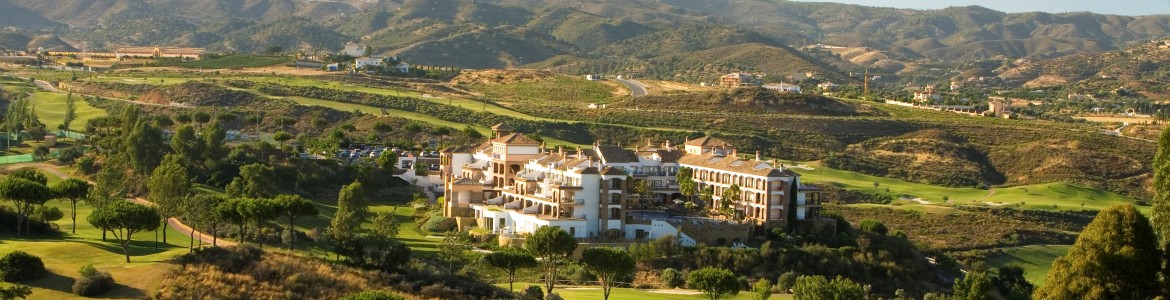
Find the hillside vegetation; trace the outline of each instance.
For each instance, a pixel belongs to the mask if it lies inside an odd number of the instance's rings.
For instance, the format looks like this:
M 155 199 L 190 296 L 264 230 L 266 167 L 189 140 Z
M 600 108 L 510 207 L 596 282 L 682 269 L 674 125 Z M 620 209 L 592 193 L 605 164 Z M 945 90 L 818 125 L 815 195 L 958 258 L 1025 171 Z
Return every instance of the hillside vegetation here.
M 37 44 L 53 50 L 72 50 L 84 45 L 96 50 L 110 50 L 122 45 L 203 46 L 213 51 L 258 53 L 278 48 L 286 52 L 333 53 L 348 41 L 363 41 L 378 54 L 396 54 L 415 64 L 472 68 L 538 66 L 567 74 L 610 73 L 693 82 L 712 81 L 719 74 L 737 71 L 760 72 L 778 76 L 795 72 L 814 72 L 823 78 L 839 82 L 855 81 L 837 68 L 855 70 L 855 63 L 894 73 L 917 65 L 910 60 L 970 61 L 1009 58 L 1043 59 L 1120 49 L 1128 43 L 1170 35 L 1170 19 L 1166 16 L 1131 17 L 1085 13 L 1004 13 L 976 6 L 921 11 L 838 4 L 785 1 L 680 0 L 645 2 L 606 0 L 584 3 L 542 0 L 435 1 L 415 0 L 381 1 L 288 1 L 140 0 L 132 1 L 2 0 L 0 5 L 26 14 L 9 19 L 19 29 L 0 40 L 0 48 L 23 49 Z M 838 57 L 797 51 L 792 47 L 818 43 L 867 48 L 863 56 Z M 37 36 L 45 26 L 60 26 L 51 36 Z

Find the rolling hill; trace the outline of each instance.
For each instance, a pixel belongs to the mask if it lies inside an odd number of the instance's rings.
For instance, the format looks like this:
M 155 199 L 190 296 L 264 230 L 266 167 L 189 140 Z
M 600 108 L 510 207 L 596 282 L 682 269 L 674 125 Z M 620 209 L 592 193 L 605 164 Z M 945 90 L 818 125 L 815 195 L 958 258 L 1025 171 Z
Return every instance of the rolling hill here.
M 70 27 L 54 33 L 77 48 L 84 41 L 93 49 L 111 49 L 121 45 L 197 46 L 217 51 L 259 52 L 277 45 L 286 50 L 337 52 L 345 41 L 365 41 L 376 53 L 399 54 L 420 64 L 483 68 L 534 66 L 575 73 L 603 70 L 612 73 L 634 73 L 659 79 L 709 80 L 716 72 L 739 71 L 774 73 L 815 71 L 835 80 L 845 80 L 835 68 L 865 65 L 893 73 L 911 67 L 914 60 L 971 61 L 1008 58 L 1047 59 L 1121 49 L 1132 43 L 1170 35 L 1170 16 L 1123 16 L 1086 13 L 1006 13 L 975 6 L 930 10 L 893 9 L 840 4 L 766 0 L 598 0 L 573 2 L 542 0 L 345 0 L 323 1 L 272 0 L 0 0 L 0 13 L 13 16 L 0 19 L 26 32 L 64 24 Z M 866 48 L 865 55 L 843 59 L 798 53 L 792 46 L 817 43 Z M 776 58 L 782 63 L 761 63 L 760 55 Z

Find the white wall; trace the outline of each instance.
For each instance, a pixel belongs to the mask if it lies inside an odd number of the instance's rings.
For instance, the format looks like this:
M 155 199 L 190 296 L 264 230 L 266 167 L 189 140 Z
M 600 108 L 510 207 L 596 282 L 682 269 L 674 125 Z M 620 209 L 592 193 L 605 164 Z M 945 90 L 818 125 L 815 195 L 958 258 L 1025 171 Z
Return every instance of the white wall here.
M 580 211 L 584 213 L 589 236 L 595 236 L 599 235 L 600 217 L 600 204 L 601 176 L 593 174 L 582 174 L 580 182 L 581 189 L 574 194 L 577 199 L 583 199 L 583 205 L 575 207 L 575 211 Z

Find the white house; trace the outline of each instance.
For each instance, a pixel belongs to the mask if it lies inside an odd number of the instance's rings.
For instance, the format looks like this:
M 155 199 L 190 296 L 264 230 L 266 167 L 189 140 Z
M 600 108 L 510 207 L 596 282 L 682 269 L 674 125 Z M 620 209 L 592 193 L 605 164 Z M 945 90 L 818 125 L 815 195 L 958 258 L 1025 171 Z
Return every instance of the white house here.
M 369 66 L 383 66 L 383 58 L 380 56 L 374 56 L 372 57 L 362 57 L 355 59 L 355 63 L 354 68 L 359 69 L 365 68 Z
M 788 84 L 782 83 L 777 84 L 769 84 L 761 86 L 766 89 L 784 92 L 796 93 L 800 93 L 801 89 L 799 85 Z
M 400 72 L 404 74 L 409 73 L 410 69 L 410 65 L 404 62 L 399 62 L 396 66 Z
M 355 57 L 362 57 L 366 55 L 366 45 L 364 44 L 349 42 L 347 42 L 344 47 L 344 49 L 340 52 L 343 54 Z
M 834 90 L 840 87 L 840 85 L 832 82 L 827 82 L 819 84 L 818 85 L 819 88 L 825 90 Z

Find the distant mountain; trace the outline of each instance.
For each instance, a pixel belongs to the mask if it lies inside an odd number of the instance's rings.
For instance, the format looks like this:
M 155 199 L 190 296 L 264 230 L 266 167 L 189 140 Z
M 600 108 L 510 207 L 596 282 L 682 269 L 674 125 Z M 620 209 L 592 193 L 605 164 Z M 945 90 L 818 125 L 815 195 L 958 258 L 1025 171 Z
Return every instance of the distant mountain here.
M 1002 70 L 998 76 L 1007 82 L 1032 87 L 1069 86 L 1070 92 L 1102 95 L 1108 93 L 1139 93 L 1150 99 L 1170 96 L 1170 91 L 1165 90 L 1165 84 L 1170 81 L 1170 47 L 1163 41 L 1146 43 L 1120 50 L 1097 53 L 1072 55 L 1054 59 L 1035 61 L 1019 61 Z
M 1087 13 L 1083 12 L 1054 14 L 1036 12 L 1008 14 L 977 6 L 955 7 L 938 10 L 918 10 L 866 7 L 854 5 L 768 0 L 661 0 L 663 2 L 691 13 L 706 15 L 721 22 L 734 24 L 793 43 L 820 43 L 849 46 L 862 46 L 897 52 L 901 50 L 935 59 L 981 59 L 1003 56 L 1019 58 L 1050 58 L 1064 55 L 1116 49 L 1126 43 L 1170 35 L 1170 15 L 1160 15 L 1135 17 Z
M 0 27 L 21 27 L 35 29 L 53 28 L 62 25 L 48 19 L 36 12 L 21 6 L 16 5 L 5 0 L 0 0 Z
M 892 9 L 840 4 L 765 0 L 332 0 L 0 0 L 0 21 L 30 32 L 56 27 L 56 34 L 74 45 L 85 41 L 93 49 L 109 49 L 122 45 L 165 45 L 206 47 L 214 51 L 257 52 L 277 45 L 286 50 L 337 51 L 344 41 L 363 41 L 377 53 L 398 54 L 422 64 L 486 68 L 528 66 L 568 70 L 604 70 L 612 72 L 633 72 L 656 77 L 704 80 L 727 70 L 776 74 L 806 71 L 839 75 L 829 63 L 862 65 L 897 72 L 904 62 L 915 60 L 974 61 L 995 58 L 1045 59 L 1120 49 L 1133 42 L 1170 36 L 1170 16 L 1122 16 L 1085 13 L 1004 13 L 976 6 L 929 10 Z M 792 47 L 815 43 L 868 48 L 865 52 L 842 59 L 808 56 Z M 753 54 L 768 53 L 779 61 L 760 60 Z

